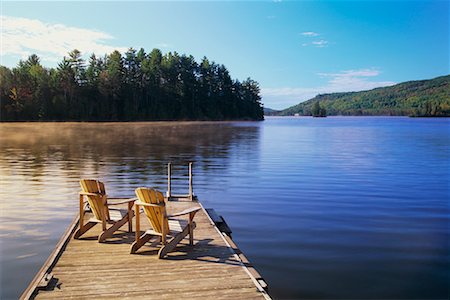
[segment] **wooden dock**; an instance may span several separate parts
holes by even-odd
[[[95,227],[78,240],[72,237],[78,225],[78,217],[74,220],[49,258],[23,294],[21,299],[108,299],[112,298],[129,299],[199,299],[203,298],[226,299],[271,299],[265,289],[267,285],[229,236],[221,232],[201,204],[194,200],[178,198],[168,202],[167,207],[169,213],[200,205],[202,209],[195,217],[197,227],[194,232],[194,246],[190,246],[187,238],[180,243],[177,248],[164,259],[158,259],[154,248],[149,244],[142,247],[139,254],[130,254],[130,245],[134,242],[135,234],[127,231],[128,227],[126,224],[104,243],[98,243],[97,238],[102,226]],[[142,213],[141,213],[142,231],[150,227]],[[86,213],[85,219],[90,218],[90,213]]]

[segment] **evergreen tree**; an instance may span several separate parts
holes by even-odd
[[[87,66],[79,50],[72,50],[58,65],[56,69],[46,69],[40,63],[39,57],[32,55],[25,61],[19,61],[18,66],[12,69],[0,66],[1,121],[16,120],[96,120],[107,121],[130,120],[177,120],[181,119],[198,120],[223,120],[240,119],[263,120],[263,112],[258,82],[249,78],[241,83],[237,80],[232,80],[226,67],[212,62],[206,56],[198,64],[193,57],[172,52],[163,55],[159,49],[153,49],[148,55],[143,48],[137,51],[131,47],[123,56],[117,50],[101,58],[91,54]]]
[[[320,116],[321,107],[320,106],[319,101],[317,101],[313,104],[312,111],[311,109],[312,116],[316,117]]]

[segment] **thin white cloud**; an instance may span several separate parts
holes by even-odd
[[[381,73],[379,70],[371,68],[365,68],[367,69],[354,70],[350,70],[342,71],[338,73],[318,73],[317,75],[324,77],[331,77],[335,78],[336,77],[340,78],[361,77],[373,77],[377,76]]]
[[[304,43],[302,43],[303,48],[304,47],[311,46],[318,48],[324,48],[328,46],[329,44],[330,43],[326,40],[322,39],[322,40],[315,41]]]
[[[312,31],[308,31],[306,32],[302,32],[301,35],[308,37],[315,37],[319,35],[318,33]]]
[[[397,83],[390,81],[384,81],[370,80],[370,79],[379,75],[381,73],[377,70],[372,68],[371,69],[349,70],[343,71],[336,73],[318,73],[317,75],[324,78],[329,78],[327,83],[325,85],[317,87],[294,87],[272,88],[262,88],[261,93],[266,107],[277,109],[282,109],[299,103],[312,98],[319,94],[339,92],[345,92],[369,90],[377,87],[390,86]]]
[[[318,94],[319,94],[323,87],[313,88],[309,88],[297,87],[299,88],[291,87],[283,87],[281,88],[261,88],[261,93],[264,104],[264,106],[274,109],[284,109],[291,106],[312,98]]]
[[[329,42],[328,41],[324,39],[316,40],[311,41],[311,38],[314,38],[319,36],[320,34],[316,32],[310,31],[305,31],[300,34],[309,40],[307,42],[303,42],[302,45],[303,47],[310,46],[321,48],[327,47],[329,44]]]
[[[323,40],[316,41],[312,41],[314,42],[310,43],[316,47],[323,48],[323,47],[327,47],[328,45],[328,41],[321,39]]]
[[[358,91],[372,89],[377,87],[393,85],[396,82],[386,81],[372,81],[368,79],[371,77],[375,77],[380,75],[380,71],[373,69],[348,70],[337,73],[322,73],[316,74],[322,77],[330,78],[329,82],[327,87],[334,92],[351,91]]]
[[[68,26],[61,24],[52,24],[43,22],[39,20],[7,16],[1,16],[2,27],[1,32],[2,41],[0,54],[3,56],[18,56],[24,59],[31,54],[36,54],[46,61],[60,61],[70,51],[77,49],[86,55],[93,53],[101,55],[115,51],[126,52],[126,47],[107,45],[106,41],[113,40],[113,37],[107,33],[95,30]]]

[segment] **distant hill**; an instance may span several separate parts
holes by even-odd
[[[430,117],[450,116],[450,75],[448,75],[428,80],[410,81],[387,87],[377,88],[368,91],[336,93],[318,95],[311,99],[281,111],[277,115],[287,116],[296,114],[303,115],[311,115],[312,110],[314,103],[319,102],[321,108],[325,108],[327,115],[387,115],[410,116],[432,116]]]
[[[279,114],[281,111],[272,109],[270,108],[264,108],[264,115],[268,116],[275,115]]]

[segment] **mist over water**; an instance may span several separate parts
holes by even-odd
[[[187,193],[188,161],[194,161],[194,191],[205,206],[213,208],[226,219],[233,231],[233,238],[269,284],[269,291],[274,298],[361,299],[448,299],[449,239],[449,166],[450,156],[449,119],[423,119],[371,117],[315,118],[269,118],[263,122],[169,122],[147,123],[18,123],[0,124],[1,220],[0,224],[1,254],[1,299],[14,299],[19,296],[45,261],[64,231],[78,212],[79,178],[97,178],[105,182],[108,194],[112,196],[133,196],[135,187],[152,186],[165,192],[167,183],[166,163],[173,162],[173,193]]]

